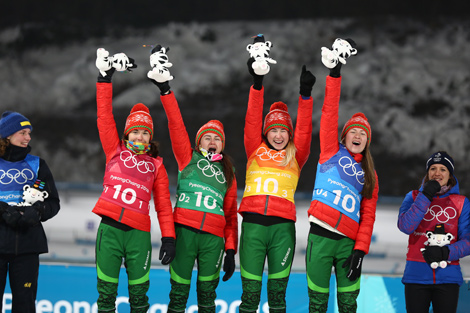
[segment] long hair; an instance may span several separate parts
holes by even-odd
[[[224,175],[226,179],[227,184],[227,188],[228,190],[231,186],[233,182],[235,175],[233,164],[233,163],[230,156],[223,151],[219,152],[221,153],[223,157],[221,162],[220,162],[223,168]],[[196,152],[201,153],[199,147],[200,146],[197,146],[194,148]]]
[[[376,183],[376,179],[374,163],[372,156],[370,152],[370,145],[368,142],[366,146],[362,153],[363,157],[361,164],[362,168],[364,172],[364,185],[361,193],[363,197],[368,198],[368,199],[372,198],[373,193]]]
[[[4,155],[7,147],[11,144],[10,143],[9,139],[5,138],[0,138],[0,157]]]
[[[295,159],[296,152],[297,150],[291,136],[291,139],[290,137],[289,141],[284,150],[285,150],[286,154],[284,159],[281,163],[280,161],[280,166],[288,166],[292,167],[294,159]]]
[[[447,183],[447,186],[453,187],[457,184],[456,177],[455,179],[454,175],[449,175],[449,179]],[[425,176],[422,181],[422,185],[428,181],[429,181],[429,172],[430,171],[426,172]],[[442,150],[440,151],[437,152],[448,154],[449,155],[446,151]]]

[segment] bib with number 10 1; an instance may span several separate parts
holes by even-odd
[[[297,161],[295,159],[290,165],[282,166],[279,164],[285,159],[285,150],[278,151],[268,148],[264,142],[249,158],[247,166],[245,188],[243,197],[258,195],[268,195],[281,197],[294,203],[294,195],[298,182],[300,171]]]

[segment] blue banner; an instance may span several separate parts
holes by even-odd
[[[40,265],[39,284],[37,298],[37,313],[97,313],[96,301],[98,296],[96,288],[96,271],[95,267],[56,265]],[[405,313],[404,288],[400,277],[386,277],[370,275],[362,275],[361,289],[358,301],[358,313],[371,313],[375,312],[386,313]],[[170,276],[168,270],[159,268],[150,270],[150,289],[148,293],[150,300],[150,306],[149,313],[166,313],[169,300],[170,282]],[[218,313],[237,313],[242,291],[240,273],[236,272],[228,282],[221,281],[217,290],[217,297],[216,304]],[[290,277],[287,292],[287,311],[291,313],[303,313],[308,312],[308,299],[306,275],[302,273],[293,272]],[[128,301],[127,278],[124,268],[121,271],[117,302],[118,313],[126,313],[130,312]],[[469,286],[467,281],[461,288],[459,303],[459,313],[468,312],[463,309],[470,307]],[[197,273],[194,271],[190,295],[187,305],[187,313],[197,312],[197,303],[195,282]],[[332,275],[328,313],[338,312],[336,303],[334,275]],[[266,288],[267,275],[263,279],[263,288],[259,313],[269,313],[267,301]],[[3,313],[11,313],[11,292],[8,281],[3,300]]]

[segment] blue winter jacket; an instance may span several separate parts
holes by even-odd
[[[455,283],[461,285],[463,281],[460,265],[454,265],[450,264],[445,268],[432,269],[428,263],[407,260],[402,282],[405,283],[430,284],[436,284]],[[407,194],[399,210],[398,227],[405,234],[412,235],[421,222],[432,202],[427,197],[422,194],[422,186],[414,200],[412,191]],[[458,236],[457,241],[449,245],[449,261],[455,261],[465,256],[470,254],[470,202],[466,197],[458,221]],[[443,195],[435,196],[435,198],[447,197],[452,194],[460,194],[458,180],[457,183],[453,188]]]

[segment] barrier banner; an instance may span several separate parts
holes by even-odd
[[[97,313],[96,301],[98,296],[96,288],[96,271],[95,267],[58,265],[40,265],[39,282],[37,298],[37,313]],[[386,277],[371,275],[362,275],[361,290],[358,299],[358,313],[400,313],[405,312],[404,288],[400,277]],[[150,288],[148,294],[150,301],[149,313],[166,313],[169,300],[170,282],[170,276],[167,268],[152,268],[150,275]],[[225,282],[221,280],[217,290],[217,313],[237,313],[242,292],[240,274],[237,270],[229,281]],[[308,299],[306,273],[292,272],[290,278],[287,291],[287,312],[292,313],[303,313],[308,312]],[[117,302],[117,312],[122,313],[130,312],[128,301],[127,282],[127,276],[124,268],[121,268]],[[190,296],[188,300],[186,313],[192,313],[197,312],[196,283],[196,270],[193,274]],[[470,307],[470,294],[468,281],[461,288],[458,313],[468,312],[463,309]],[[328,313],[337,312],[335,278],[332,274],[330,285],[330,295],[328,309]],[[11,313],[11,293],[8,280],[3,299],[3,309],[1,313]],[[266,274],[263,278],[263,288],[259,313],[268,313],[269,309],[267,304],[266,285],[267,277]]]

